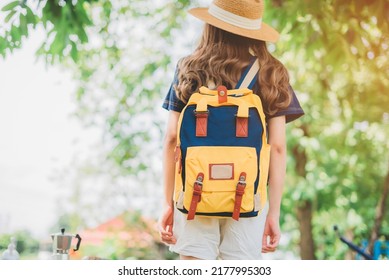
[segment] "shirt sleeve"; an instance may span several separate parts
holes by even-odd
[[[185,106],[185,103],[180,100],[177,96],[175,91],[174,86],[178,84],[178,67],[176,67],[176,68],[173,81],[168,91],[162,106],[165,109],[170,111],[170,110],[178,112],[181,112]]]
[[[291,96],[292,94],[292,99],[290,104],[286,109],[282,110],[271,116],[268,116],[268,119],[275,117],[281,116],[285,116],[286,118],[286,123],[292,122],[293,121],[304,115],[304,112],[292,87],[290,85]]]

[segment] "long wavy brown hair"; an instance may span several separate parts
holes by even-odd
[[[199,87],[210,84],[219,85],[223,85],[230,89],[234,88],[238,81],[244,68],[248,66],[251,56],[249,49],[251,48],[259,60],[260,68],[258,81],[253,90],[257,94],[261,97],[263,103],[265,104],[264,109],[265,113],[270,116],[281,110],[286,108],[291,102],[291,95],[289,89],[289,76],[287,71],[283,64],[271,55],[267,49],[266,42],[248,38],[233,34],[208,24],[205,24],[203,34],[199,44],[194,52],[180,61],[178,67],[178,83],[175,87],[176,92],[179,99],[186,103],[193,92],[198,92]]]

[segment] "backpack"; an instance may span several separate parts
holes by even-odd
[[[179,116],[177,132],[177,145],[175,151],[175,157],[176,161],[174,199],[177,210],[187,214],[187,220],[193,220],[196,215],[207,217],[231,217],[237,221],[241,217],[254,217],[263,209],[267,198],[267,185],[270,156],[270,146],[267,142],[265,117],[259,96],[253,93],[251,89],[256,82],[259,64],[256,58],[243,74],[238,83],[237,89],[228,90],[223,86],[219,86],[216,91],[202,86],[197,93],[193,93]]]

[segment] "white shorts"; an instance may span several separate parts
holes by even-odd
[[[264,226],[268,209],[268,203],[258,217],[246,218],[240,218],[238,222],[230,218],[212,218],[196,216],[194,220],[186,221],[186,215],[175,209],[174,214],[173,233],[177,240],[176,244],[170,246],[170,250],[184,256],[188,256],[206,260],[220,259],[231,260],[255,260],[262,259],[261,248],[262,250],[262,238],[264,230]]]

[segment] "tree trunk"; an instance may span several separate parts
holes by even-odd
[[[315,247],[312,230],[312,216],[313,210],[311,201],[306,200],[298,204],[297,210],[297,218],[299,223],[300,235],[300,255],[302,259],[306,259],[311,260],[315,259]],[[296,165],[295,166],[296,173],[301,177],[306,178],[306,172],[307,156],[304,150],[297,145],[293,148],[292,152],[295,158]],[[301,128],[303,131],[305,136],[308,136],[307,126],[302,126]]]
[[[374,244],[375,242],[379,237],[382,223],[386,210],[386,203],[388,199],[389,193],[389,169],[388,171],[384,183],[382,191],[382,194],[376,208],[375,223],[370,237],[368,249],[369,252],[372,253]]]
[[[301,259],[306,260],[312,260],[316,259],[315,256],[315,247],[312,232],[312,202],[308,201],[304,201],[297,209],[297,218],[299,222],[300,236],[300,253]]]

